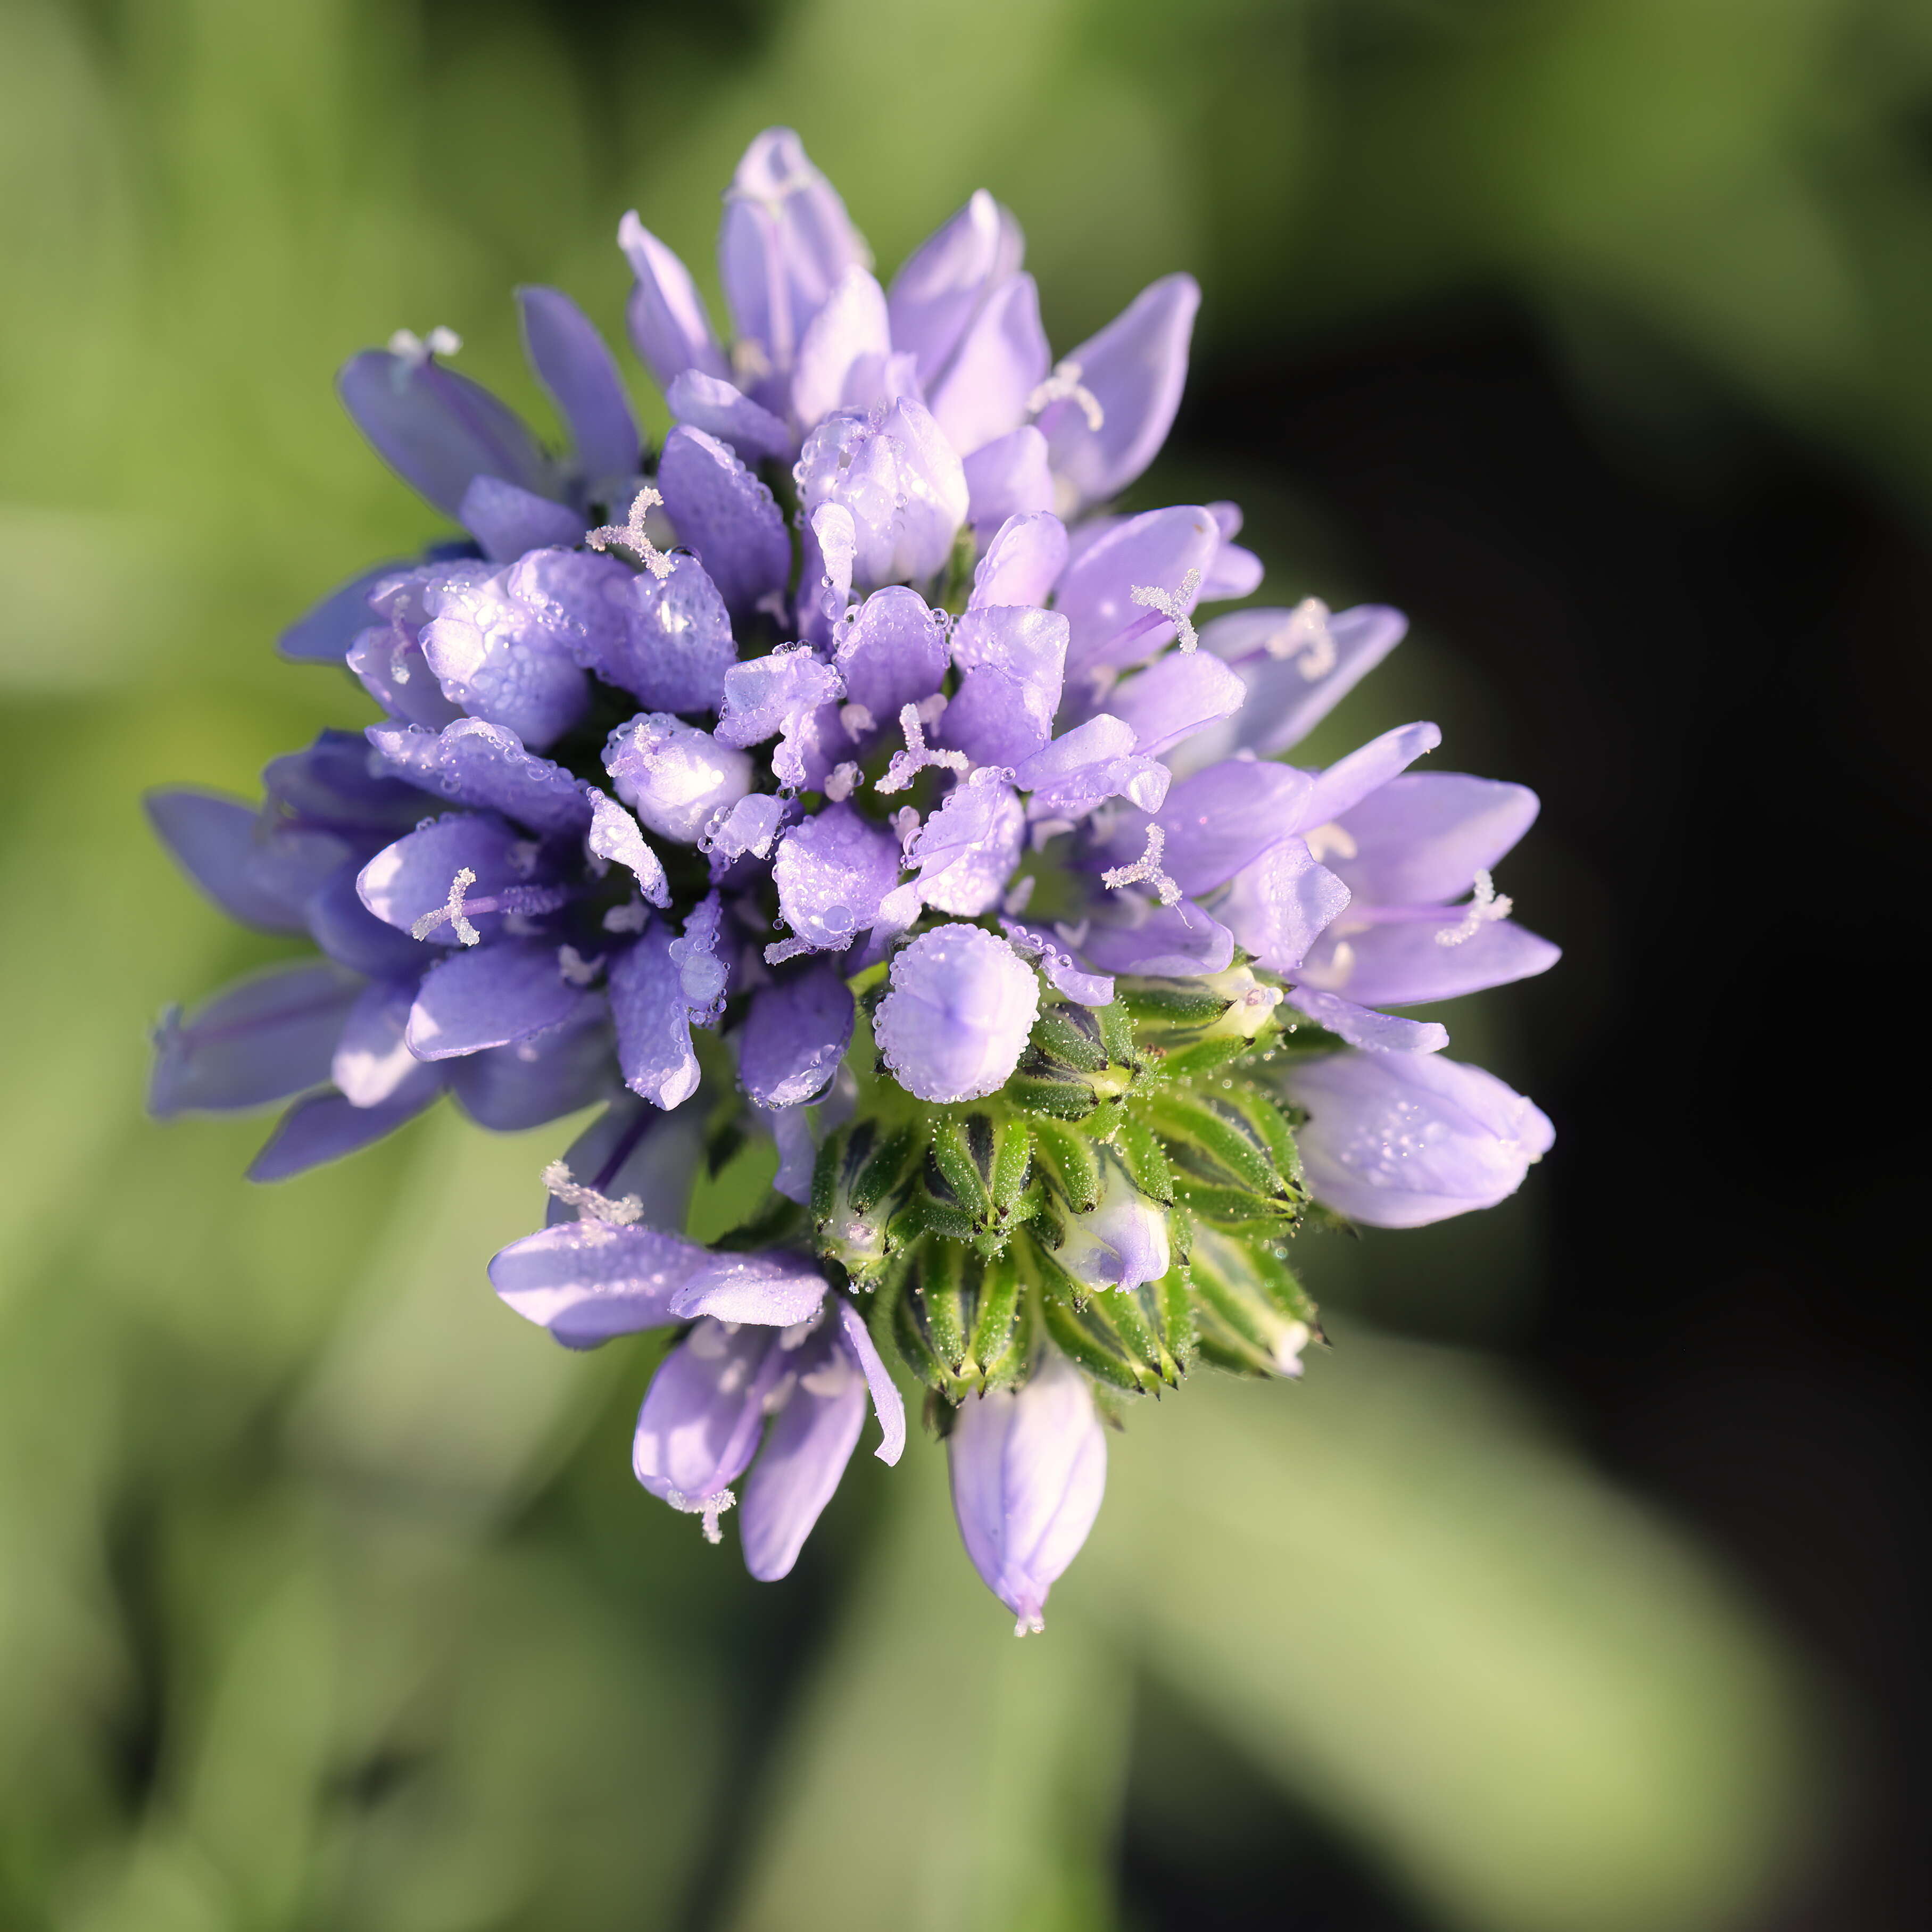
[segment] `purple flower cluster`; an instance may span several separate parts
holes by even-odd
[[[752,1574],[782,1576],[836,1486],[872,1405],[896,1461],[904,1414],[875,1335],[948,1396],[954,1501],[968,1555],[1027,1628],[1098,1510],[1106,1462],[1095,1390],[1173,1378],[1192,1354],[1292,1372],[1311,1328],[1294,1290],[1246,1280],[1242,1231],[1291,1226],[1310,1201],[1377,1226],[1410,1226],[1501,1199],[1550,1142],[1544,1117],[1485,1072],[1441,1058],[1444,1029],[1393,1012],[1541,972],[1556,950],[1511,920],[1491,875],[1536,813],[1522,788],[1411,767],[1439,742],[1432,724],[1405,725],[1318,771],[1283,757],[1402,637],[1394,610],[1201,607],[1249,597],[1262,576],[1229,502],[1109,511],[1161,448],[1180,398],[1198,289],[1186,275],[1157,281],[1090,341],[1053,355],[1013,216],[980,192],[881,286],[841,200],[786,129],[754,140],[727,192],[718,263],[734,334],[721,340],[686,268],[633,214],[622,223],[632,341],[676,422],[658,450],[645,451],[617,363],[592,324],[556,290],[518,292],[528,356],[568,433],[562,454],[449,364],[447,330],[356,356],[340,378],[344,404],[385,460],[468,534],[346,584],[284,637],[285,656],[346,667],[384,716],[272,764],[261,808],[190,790],[154,797],[154,824],[190,875],[236,918],[319,947],[163,1022],[152,1100],[159,1114],[292,1100],[250,1172],[277,1180],[376,1140],[448,1093],[480,1125],[508,1130],[603,1108],[546,1181],[550,1221],[492,1264],[505,1302],[572,1348],[668,1324],[681,1330],[643,1401],[633,1462],[647,1490],[717,1527],[735,1500]],[[748,1130],[776,1143],[778,1214],[711,1251],[682,1234],[692,1178],[707,1146]],[[1256,1100],[1204,1098],[1190,1082],[1239,1059]],[[958,1277],[980,1327],[948,1340],[944,1283]]]

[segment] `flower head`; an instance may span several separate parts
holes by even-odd
[[[290,1103],[251,1172],[278,1180],[375,1141],[447,1094],[485,1128],[523,1130],[594,1106],[597,1120],[542,1175],[548,1225],[498,1254],[490,1275],[506,1304],[574,1348],[652,1327],[680,1330],[642,1401],[632,1458],[639,1482],[718,1537],[730,1509],[754,1576],[788,1572],[874,1409],[890,1461],[904,1438],[890,1353],[944,1406],[960,1530],[979,1571],[1028,1629],[1092,1523],[1105,1478],[1096,1387],[1125,1401],[1177,1383],[1193,1362],[1292,1376],[1317,1325],[1282,1247],[1316,1202],[1364,1220],[1406,1226],[1501,1198],[1550,1140],[1544,1117],[1487,1076],[1438,1058],[1444,1028],[1390,1011],[1541,971],[1556,950],[1514,922],[1494,872],[1535,813],[1521,788],[1414,767],[1439,742],[1433,724],[1404,725],[1318,771],[1286,755],[1402,634],[1399,613],[1321,602],[1207,614],[1261,582],[1232,503],[1105,508],[1154,458],[1178,408],[1199,291],[1185,275],[1157,281],[1089,341],[1053,349],[1013,215],[979,193],[883,286],[843,202],[788,129],[754,140],[728,190],[718,260],[732,332],[722,338],[683,264],[634,214],[620,224],[632,344],[674,418],[660,448],[644,448],[617,362],[582,312],[555,290],[519,291],[526,347],[564,430],[556,448],[454,367],[455,335],[402,332],[342,370],[341,399],[380,455],[460,527],[423,556],[365,572],[284,634],[286,656],[346,669],[382,716],[271,764],[261,806],[184,789],[150,800],[154,826],[196,883],[236,918],[316,948],[162,1022],[152,1095],[157,1114]],[[711,1250],[684,1233],[691,1178],[710,1130],[768,1139],[776,1166],[763,1211]]]

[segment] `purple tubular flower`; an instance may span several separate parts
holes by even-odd
[[[1202,577],[1220,542],[1218,527],[1208,510],[1195,506],[1150,511],[1118,524],[1071,559],[1058,580],[1054,607],[1068,618],[1070,628],[1067,664],[1070,679],[1128,668],[1152,658],[1175,634],[1174,621],[1159,607],[1135,597],[1136,591],[1154,591],[1183,610],[1192,610]]]
[[[1176,274],[1150,285],[1115,320],[1065,358],[1061,368],[1088,393],[1098,412],[1098,423],[1078,395],[1051,403],[1040,416],[1040,425],[1047,438],[1060,494],[1056,507],[1064,518],[1114,496],[1141,475],[1160,448],[1172,422],[1184,383],[1193,319],[1201,299],[1198,286],[1190,276]]]
[[[900,869],[899,842],[892,833],[866,820],[850,805],[838,803],[788,830],[778,848],[772,868],[781,917],[806,949],[841,950],[874,923],[882,900],[897,883]]]
[[[836,191],[808,160],[796,132],[777,128],[756,136],[741,160],[728,191],[718,244],[718,269],[740,342],[740,360],[748,373],[756,370],[752,394],[776,412],[782,409],[786,383],[805,332],[848,267],[866,266],[870,256]]]
[[[941,374],[989,294],[1018,272],[1023,256],[1024,239],[1012,214],[982,189],[906,261],[892,281],[888,298],[891,338],[895,347],[914,354],[916,380],[929,389]]]
[[[957,923],[940,926],[911,941],[892,962],[889,991],[878,1010],[874,1027],[880,1050],[900,1084],[920,1100],[948,1102],[980,1097],[1002,1087],[1017,1065],[1039,1010],[1038,984],[1034,974],[1006,943],[979,928]]]
[[[442,1060],[517,1042],[562,1024],[574,1014],[583,995],[560,972],[557,947],[540,940],[506,939],[491,946],[465,950],[435,965],[424,977],[412,1008],[406,1037],[410,1050],[422,1060]]]
[[[951,643],[952,658],[960,674],[958,689],[940,722],[942,740],[982,763],[1018,765],[1046,749],[1060,695],[1068,634],[1067,620],[1057,613],[1016,604],[970,608],[955,622]]]
[[[515,580],[524,568],[520,566],[485,580],[448,584],[426,598],[429,619],[419,634],[423,656],[448,698],[475,717],[514,732],[525,746],[540,752],[584,718],[590,704],[588,682],[557,638],[517,593]]]
[[[151,792],[144,801],[150,822],[185,872],[224,910],[244,923],[272,932],[296,933],[307,930],[307,902],[349,856],[346,844],[332,832],[264,823],[262,815],[239,800],[186,788]]]
[[[854,1000],[839,974],[828,964],[814,964],[754,993],[740,1042],[740,1072],[745,1089],[760,1106],[772,1109],[795,1106],[818,1097],[831,1082],[852,1035],[854,1013]]]
[[[1131,1289],[1165,1276],[1171,1264],[1167,1215],[1162,1205],[1138,1190],[1116,1160],[1102,1158],[1103,1180],[1100,1201],[1093,1210],[1072,1216],[1066,1224],[1066,1238],[1055,1258],[1062,1268],[1086,1290]]]
[[[618,1057],[626,1084],[634,1092],[666,1111],[679,1106],[698,1090],[700,1070],[690,1040],[694,1003],[685,986],[680,962],[670,956],[674,936],[668,926],[654,919],[640,938],[616,958],[609,968],[609,998],[616,1024]]]
[[[583,538],[587,524],[582,513],[489,476],[479,476],[471,481],[459,507],[459,519],[475,537],[485,557],[494,562],[511,562],[540,546],[571,545]]]
[[[752,760],[730,744],[668,713],[643,713],[612,734],[604,761],[619,794],[647,829],[679,844],[696,844],[711,821],[728,812],[749,792],[753,773]]]
[[[1048,1592],[1082,1548],[1098,1513],[1106,1481],[1106,1441],[1086,1378],[1064,1357],[1051,1352],[1018,1392],[997,1389],[965,1398],[946,1444],[955,1514],[968,1555],[988,1588],[1016,1615],[1016,1635],[1041,1631]]]
[[[1066,527],[1058,518],[1043,512],[1010,515],[992,536],[976,568],[968,608],[969,613],[996,607],[1043,604],[1066,563],[1070,547]]]
[[[969,920],[988,912],[1000,904],[1023,848],[1026,823],[1024,808],[1000,767],[982,767],[949,792],[939,809],[926,820],[907,850],[906,857],[919,868],[918,894],[922,903],[937,910]]]
[[[1160,762],[1134,752],[1137,733],[1126,722],[1102,712],[1061,736],[1019,764],[1014,773],[1018,784],[1033,794],[1028,811],[1032,818],[1078,819],[1108,797],[1125,797],[1144,812],[1158,809],[1168,794],[1169,773]]]
[[[440,1083],[432,1078],[399,1094],[395,1098],[367,1107],[357,1107],[340,1094],[324,1091],[302,1098],[283,1115],[246,1172],[248,1180],[262,1184],[284,1180],[360,1150],[408,1124],[432,1105],[440,1093]]]
[[[986,446],[1022,428],[1030,398],[1048,374],[1051,354],[1040,318],[1037,289],[1030,274],[1012,275],[987,298],[968,325],[943,374],[927,387],[933,418],[961,456],[968,459]]]
[[[1364,1006],[1400,1005],[1460,996],[1545,971],[1561,956],[1558,947],[1508,920],[1509,901],[1496,896],[1489,870],[1512,848],[1534,819],[1538,801],[1527,789],[1454,773],[1400,775],[1372,789],[1310,835],[1352,893],[1354,903],[1310,952],[1300,974],[1306,984]],[[1346,760],[1318,782],[1318,790],[1348,763]],[[1468,904],[1448,903],[1474,888]]]
[[[634,211],[626,214],[620,225],[619,241],[636,278],[627,315],[633,344],[662,388],[667,390],[688,370],[721,381],[728,374],[728,364],[688,271],[673,251],[644,228]]]
[[[1316,861],[1304,840],[1293,838],[1281,840],[1236,871],[1215,911],[1238,943],[1258,963],[1276,973],[1294,972],[1321,935],[1350,904],[1350,890],[1339,878]]]
[[[1246,748],[1266,756],[1291,749],[1402,640],[1408,622],[1402,613],[1386,606],[1364,605],[1330,614],[1314,599],[1315,608],[1242,610],[1213,619],[1200,628],[1201,646],[1227,662],[1245,685],[1248,696],[1239,713],[1220,730],[1186,748],[1190,763],[1204,764]]]
[[[734,619],[748,619],[763,601],[783,590],[790,572],[790,548],[782,515],[766,485],[749,472],[731,448],[701,430],[682,425],[671,431],[661,453],[658,478],[665,507],[682,542],[695,553]]]
[[[732,446],[741,458],[754,463],[784,454],[792,446],[791,434],[783,421],[750,399],[728,381],[692,368],[677,375],[666,387],[666,400],[675,419]]]
[[[807,439],[796,469],[802,503],[808,518],[824,504],[836,504],[851,514],[856,535],[853,581],[862,589],[931,578],[945,565],[969,507],[968,490],[959,457],[925,408],[910,396],[868,413],[842,410],[824,419]]]
[[[1048,512],[1056,500],[1046,440],[1034,426],[1024,425],[982,445],[962,461],[968,496],[968,517],[976,539],[983,542],[1013,518],[1030,516]]]
[[[516,292],[526,357],[568,433],[553,458],[514,412],[446,365],[461,344],[445,328],[352,359],[339,382],[349,411],[389,464],[463,530],[341,586],[283,636],[284,656],[346,665],[382,713],[271,764],[261,804],[176,789],[148,801],[154,826],[193,881],[234,916],[315,949],[160,1022],[152,1100],[157,1114],[287,1103],[250,1174],[276,1180],[380,1138],[442,1097],[492,1132],[596,1114],[543,1176],[547,1224],[491,1264],[503,1300],[568,1347],[682,1324],[641,1406],[633,1451],[640,1481],[718,1533],[739,1499],[746,1567],[761,1580],[787,1574],[854,1453],[869,1389],[888,1462],[904,1447],[904,1410],[872,1331],[959,1414],[948,1448],[960,1528],[974,1564],[1028,1629],[1091,1524],[1106,1478],[1094,1382],[1153,1392],[1183,1365],[1140,1334],[1131,1299],[1186,1303],[1206,1358],[1264,1373],[1298,1374],[1315,1314],[1280,1262],[1309,1190],[1364,1220],[1408,1226],[1501,1198],[1550,1141],[1542,1116],[1487,1076],[1443,1059],[1444,1027],[1388,1010],[1541,971],[1556,949],[1516,923],[1491,872],[1535,816],[1522,788],[1408,768],[1439,741],[1432,724],[1404,724],[1317,772],[1278,762],[1401,638],[1400,612],[1322,602],[1211,614],[1262,581],[1233,502],[1108,508],[1146,470],[1176,412],[1199,292],[1185,274],[1159,280],[1071,355],[1053,356],[1013,216],[978,192],[883,286],[842,202],[788,128],[753,140],[726,194],[718,256],[733,337],[721,340],[683,263],[628,214],[629,331],[675,424],[654,455],[598,331],[557,290]],[[698,1162],[720,1132],[770,1137],[779,1164],[754,1220],[707,1249],[684,1232]],[[955,1266],[1013,1268],[1028,1296],[1006,1340],[986,1300],[968,1353],[908,1313]],[[1220,1178],[1189,1196],[1190,1244],[1158,1179],[1163,1156],[1190,1172],[1211,1153]],[[790,465],[783,508],[759,466]],[[1084,1323],[1078,1366],[1056,1348]]]
[[[1527,1170],[1553,1143],[1554,1129],[1534,1105],[1484,1070],[1435,1054],[1348,1052],[1318,1059],[1293,1070],[1285,1084],[1288,1098],[1310,1118],[1298,1136],[1316,1198],[1352,1218],[1379,1227],[1412,1228],[1496,1204],[1517,1190]]]
[[[157,1057],[149,1094],[149,1111],[162,1119],[188,1111],[224,1112],[253,1108],[326,1082],[337,1038],[362,985],[358,977],[328,962],[273,968],[238,982],[199,1008],[184,1021],[176,1009],[165,1015],[156,1035]]]
[[[746,1486],[740,1529],[747,1569],[759,1581],[773,1581],[790,1573],[800,1549],[836,1487],[860,1434],[868,1391],[880,1424],[882,1440],[874,1454],[889,1466],[898,1462],[905,1442],[904,1406],[856,1310],[844,1298],[834,1298],[836,1322],[824,1322],[798,1354],[796,1383],[786,1395]]]
[[[370,616],[369,594],[384,580],[411,568],[406,562],[391,561],[361,572],[332,591],[299,620],[281,632],[276,647],[282,657],[296,662],[340,663],[356,636],[369,626]]]
[[[584,784],[562,767],[526,752],[514,731],[479,720],[464,718],[435,734],[421,727],[370,726],[365,734],[394,772],[457,803],[497,812],[540,832],[580,832],[589,825],[592,811]]]
[[[455,517],[475,477],[489,474],[538,495],[551,494],[554,482],[550,464],[525,424],[489,392],[430,357],[419,360],[388,351],[368,351],[353,358],[341,369],[337,385],[345,407],[384,460],[434,506]]]
[[[840,640],[835,660],[848,702],[863,707],[878,726],[886,726],[896,719],[904,704],[920,702],[940,690],[948,662],[948,644],[942,621],[914,590],[890,586],[873,593],[861,605]]]
[[[749,746],[779,734],[782,742],[771,760],[774,774],[782,784],[797,786],[819,775],[808,766],[808,728],[814,713],[836,699],[842,688],[838,674],[803,646],[795,646],[734,666],[727,675],[717,736],[724,744]]]
[[[884,292],[865,268],[855,262],[847,266],[802,336],[791,382],[792,413],[800,424],[812,425],[841,406],[866,408],[884,398],[890,382],[887,366],[892,352]]]
[[[1135,751],[1142,755],[1159,756],[1194,734],[1233,716],[1243,705],[1246,691],[1240,677],[1218,659],[1202,652],[1168,657],[1118,684],[1107,695],[1108,710],[1135,728]]]
[[[609,1100],[620,1088],[616,1075],[614,1037],[608,1003],[602,993],[584,992],[572,1012],[558,1025],[524,1040],[440,1063],[444,1078],[458,1106],[473,1121],[493,1132],[521,1132]]]
[[[516,292],[528,359],[568,426],[578,468],[584,479],[592,484],[628,478],[636,473],[640,460],[640,436],[620,372],[602,336],[575,303],[559,290],[527,285]]]

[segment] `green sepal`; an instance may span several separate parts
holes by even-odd
[[[1238,1114],[1265,1148],[1277,1172],[1298,1192],[1305,1192],[1305,1181],[1299,1150],[1280,1107],[1270,1095],[1257,1088],[1238,1081],[1214,1096],[1215,1105]]]
[[[879,1137],[868,1155],[856,1163],[856,1170],[848,1185],[850,1204],[855,1211],[864,1215],[896,1190],[906,1178],[922,1150],[920,1125],[909,1122]]]
[[[1040,1016],[1030,1036],[1036,1048],[1082,1072],[1100,1073],[1106,1070],[1111,1058],[1100,1039],[1097,1023],[1091,1023],[1091,1030],[1072,1016],[1087,1016],[1087,1008],[1063,1005],[1048,1008]]]
[[[1094,1142],[1084,1134],[1073,1132],[1055,1122],[1042,1120],[1036,1124],[1034,1131],[1034,1155],[1048,1177],[1074,1212],[1087,1212],[1097,1206],[1100,1198],[1102,1178],[1098,1153]]]
[[[992,1216],[992,1202],[986,1178],[973,1156],[964,1121],[957,1118],[944,1118],[934,1125],[929,1151],[931,1161],[961,1207],[971,1216],[976,1226],[984,1228]]]
[[[980,1274],[970,1341],[970,1352],[986,1385],[999,1385],[1016,1379],[1030,1354],[1022,1331],[1030,1304],[1024,1296],[1018,1259],[1009,1252],[985,1262]]]
[[[1224,996],[1193,989],[1176,982],[1120,978],[1116,980],[1116,1003],[1130,1018],[1154,1028],[1195,1028],[1210,1024],[1226,1014],[1232,1001]]]
[[[1169,1089],[1146,1097],[1138,1110],[1181,1164],[1216,1182],[1232,1184],[1268,1198],[1284,1198],[1292,1192],[1289,1180],[1278,1168],[1268,1142],[1243,1110],[1224,1103],[1223,1095],[1184,1095]]]
[[[1208,1183],[1184,1172],[1175,1175],[1176,1203],[1186,1207],[1198,1220],[1231,1232],[1275,1238],[1291,1231],[1295,1220],[1294,1210],[1286,1203],[1244,1190]]]
[[[1096,1376],[1130,1392],[1150,1393],[1178,1380],[1180,1369],[1136,1298],[1112,1289],[1089,1292],[1073,1280],[1045,1250],[1035,1246],[1033,1258],[1040,1288],[1042,1312],[1048,1332],[1065,1353]]]
[[[1310,1339],[1320,1339],[1316,1306],[1289,1268],[1263,1243],[1238,1241],[1208,1231],[1199,1237],[1188,1275],[1202,1354],[1215,1364],[1244,1373],[1298,1374],[1300,1351]]]
[[[1130,1067],[1138,1066],[1141,1060],[1140,1049],[1132,1017],[1124,1004],[1118,1000],[1105,1006],[1090,1010],[1097,1027],[1100,1041],[1111,1061]]]
[[[1254,1052],[1254,1042],[1242,1037],[1227,1037],[1202,1040],[1169,1049],[1162,1063],[1162,1070],[1172,1079],[1189,1079],[1214,1072]]]
[[[1013,1106],[1028,1114],[1077,1121],[1093,1113],[1099,1102],[1093,1089],[1084,1082],[1027,1070],[1024,1069],[1010,1077],[1001,1093]]]
[[[1173,1180],[1170,1166],[1157,1136],[1143,1122],[1126,1115],[1117,1124],[1112,1142],[1130,1177],[1140,1192],[1165,1204],[1171,1204],[1174,1198]]]

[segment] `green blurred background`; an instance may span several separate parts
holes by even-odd
[[[0,1192],[0,1926],[75,1932],[576,1932],[576,1928],[1302,1928],[1307,1932],[1658,1932],[1919,1924],[1892,1780],[1912,1654],[1896,1584],[1901,1447],[1888,1249],[1915,1168],[1909,1093],[1858,1115],[1822,1046],[1910,953],[1894,888],[1920,850],[1932,448],[1932,16],[1920,0],[0,0],[0,858],[7,1032]],[[398,326],[458,329],[464,368],[545,418],[515,352],[511,285],[557,283],[621,338],[618,215],[633,205],[707,278],[718,192],[752,133],[796,124],[888,267],[980,184],[1016,209],[1060,347],[1175,266],[1205,286],[1192,402],[1142,501],[1240,497],[1275,600],[1390,597],[1417,613],[1414,638],[1323,732],[1316,755],[1417,714],[1444,724],[1448,763],[1538,784],[1550,809],[1502,884],[1571,954],[1553,980],[1450,1015],[1459,1044],[1550,1104],[1558,1148],[1505,1209],[1414,1237],[1312,1238],[1304,1263],[1336,1336],[1296,1388],[1198,1378],[1118,1438],[1100,1528],[1024,1645],[959,1553],[929,1439],[891,1473],[861,1456],[792,1580],[766,1588],[634,1486],[625,1450],[655,1340],[569,1357],[496,1305],[482,1264],[540,1216],[539,1171],[574,1128],[494,1139],[441,1112],[344,1166],[268,1191],[238,1178],[264,1122],[146,1123],[145,1028],[274,948],[236,934],[171,872],[139,815],[145,787],[182,779],[248,792],[268,758],[368,709],[342,680],[276,662],[274,632],[340,577],[436,532],[338,410],[333,369]]]

